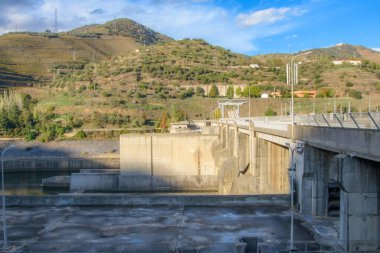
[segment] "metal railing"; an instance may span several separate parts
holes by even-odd
[[[317,114],[313,114],[295,115],[295,125],[302,125],[322,127],[351,128],[362,129],[369,129],[380,130],[380,112],[364,112],[360,113],[339,113]],[[255,117],[247,118],[249,117],[237,118],[228,118],[220,119],[220,122],[229,124],[233,124],[235,123],[239,125],[248,126],[249,122],[257,123],[280,124],[291,124],[291,116],[286,116]]]

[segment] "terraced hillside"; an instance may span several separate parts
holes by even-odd
[[[21,76],[27,75],[34,79],[41,81],[49,80],[55,77],[56,72],[62,69],[65,71],[72,69],[92,61],[96,62],[111,56],[118,55],[135,50],[145,42],[151,44],[170,40],[170,38],[166,37],[128,19],[122,19],[110,22],[103,25],[95,25],[79,28],[69,32],[56,34],[48,32],[44,33],[11,33],[0,36],[0,67],[2,71]],[[2,85],[13,86],[15,85],[11,78],[2,78]],[[117,30],[109,28],[113,23],[117,22]],[[19,84],[21,85],[23,80],[21,78]]]

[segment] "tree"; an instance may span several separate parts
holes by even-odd
[[[240,97],[242,95],[242,91],[241,87],[238,87],[235,92],[238,97]]]
[[[12,129],[12,124],[9,119],[4,108],[0,111],[0,134],[1,132],[3,136],[4,134],[9,134]]]
[[[205,94],[205,91],[202,87],[198,86],[197,86],[195,90],[195,95],[198,96],[202,96],[202,98]]]
[[[186,117],[183,111],[177,108],[177,106],[173,103],[171,107],[171,113],[170,111],[171,120],[172,122],[181,121],[185,119]]]
[[[214,119],[216,120],[220,119],[222,115],[221,116],[221,111],[219,108],[215,110],[214,113]]]
[[[246,86],[242,92],[242,96],[246,97],[250,96],[251,97],[260,97],[261,93],[260,95],[261,90],[258,86],[252,85],[248,85],[250,86]]]
[[[209,92],[209,96],[213,98],[218,97],[219,95],[219,91],[216,85],[212,85],[210,90]]]
[[[168,116],[166,112],[163,112],[160,120],[159,127],[161,128],[161,132],[162,132],[166,131],[168,127],[167,124],[167,118]]]
[[[21,112],[18,106],[15,103],[11,105],[8,113],[8,117],[9,119],[15,127],[19,127],[20,125],[20,116]]]
[[[229,85],[227,89],[226,96],[228,98],[233,98],[234,96],[234,87],[231,85]]]

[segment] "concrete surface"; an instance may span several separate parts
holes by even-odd
[[[147,134],[141,135],[129,134],[120,136],[120,189],[129,190],[153,190],[157,189],[174,190],[217,190],[217,178],[218,174],[214,160],[211,154],[211,149],[212,143],[219,137],[215,135],[185,134]]]
[[[164,205],[148,206],[98,206],[86,207],[82,206],[50,207],[9,207],[7,212],[9,228],[8,232],[10,243],[14,251],[23,252],[235,252],[235,244],[239,237],[259,237],[264,241],[289,240],[289,214],[287,205],[270,205],[218,206]],[[295,240],[314,241],[313,236],[315,232],[310,229],[300,217],[296,217],[295,224]]]

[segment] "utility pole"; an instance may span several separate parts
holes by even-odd
[[[334,98],[334,110],[333,111],[335,115],[336,113],[336,98]]]
[[[114,26],[114,30],[113,34],[115,37],[117,30],[117,23],[115,15],[113,15],[114,21],[113,20]]]
[[[76,48],[73,48],[72,51],[72,55],[73,61],[76,61]]]
[[[55,9],[54,16],[55,17],[54,28],[55,33],[58,33],[58,14],[57,9]]]
[[[369,96],[368,107],[368,112],[371,112],[371,99]]]

